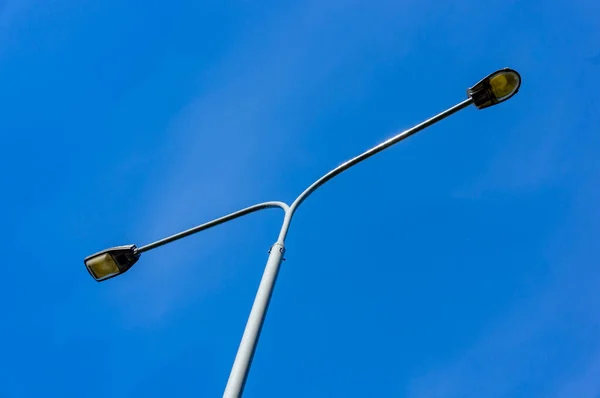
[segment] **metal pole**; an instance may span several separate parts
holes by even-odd
[[[279,270],[285,249],[283,242],[277,242],[271,248],[268,260],[253,304],[236,356],[223,396],[225,398],[236,398],[241,397],[256,348]]]

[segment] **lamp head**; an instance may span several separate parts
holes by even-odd
[[[518,72],[509,68],[504,68],[489,75],[472,87],[467,90],[468,95],[472,98],[475,106],[480,109],[486,108],[497,104],[506,101],[517,93],[521,84],[521,78]]]
[[[93,278],[98,282],[106,280],[119,275],[127,271],[136,263],[140,256],[136,251],[136,245],[126,245],[107,249],[87,257],[84,261],[86,268]]]

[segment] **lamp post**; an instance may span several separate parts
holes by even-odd
[[[479,109],[487,108],[507,100],[519,91],[521,80],[520,75],[512,69],[506,68],[490,74],[475,85],[467,90],[467,99],[429,119],[409,129],[402,132],[338,166],[321,177],[300,194],[289,206],[285,203],[276,201],[257,204],[138,248],[134,245],[114,247],[97,253],[88,257],[84,260],[87,270],[96,281],[104,281],[127,271],[137,262],[141,254],[196,233],[257,211],[269,208],[281,208],[284,212],[284,218],[277,241],[271,247],[266,265],[228,380],[223,397],[236,398],[241,396],[265,318],[285,249],[284,243],[293,215],[306,198],[321,186],[342,172],[414,134],[473,104]]]

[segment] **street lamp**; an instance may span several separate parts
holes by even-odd
[[[113,247],[87,257],[84,262],[88,271],[96,281],[103,281],[119,275],[125,272],[131,268],[139,258],[135,245],[127,245],[125,246]]]
[[[95,280],[103,281],[124,273],[136,263],[142,253],[156,248],[218,225],[257,211],[269,208],[281,208],[284,212],[283,223],[277,240],[271,248],[265,268],[229,377],[223,397],[238,398],[242,394],[259,337],[285,250],[284,242],[293,216],[305,199],[321,186],[342,172],[414,134],[473,104],[480,110],[508,100],[518,92],[521,82],[520,75],[514,70],[506,68],[489,75],[467,90],[468,98],[433,117],[409,129],[402,132],[349,160],[325,174],[301,193],[289,206],[285,203],[276,201],[257,204],[138,248],[134,245],[114,247],[85,258],[86,268]]]
[[[492,106],[507,100],[516,94],[520,88],[521,78],[518,72],[508,68],[504,68],[489,75],[472,87],[467,90],[467,94],[472,98],[475,106],[480,109]]]

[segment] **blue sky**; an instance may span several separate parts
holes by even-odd
[[[0,351],[0,397],[208,397],[221,396],[270,247],[277,237],[282,214],[276,209],[255,214],[146,254],[126,275],[98,285],[82,265],[84,256],[109,246],[130,243],[141,245],[258,202],[272,200],[292,201],[305,187],[328,170],[382,140],[464,99],[466,88],[496,69],[510,65],[521,72],[524,86],[513,100],[481,112],[472,107],[339,176],[302,205],[288,234],[286,255],[246,389],[247,397],[505,397],[598,398],[600,394],[600,282],[599,139],[600,5],[592,0],[478,2],[384,1],[279,2],[228,1],[119,2],[4,0],[0,3],[0,110],[2,257]]]

